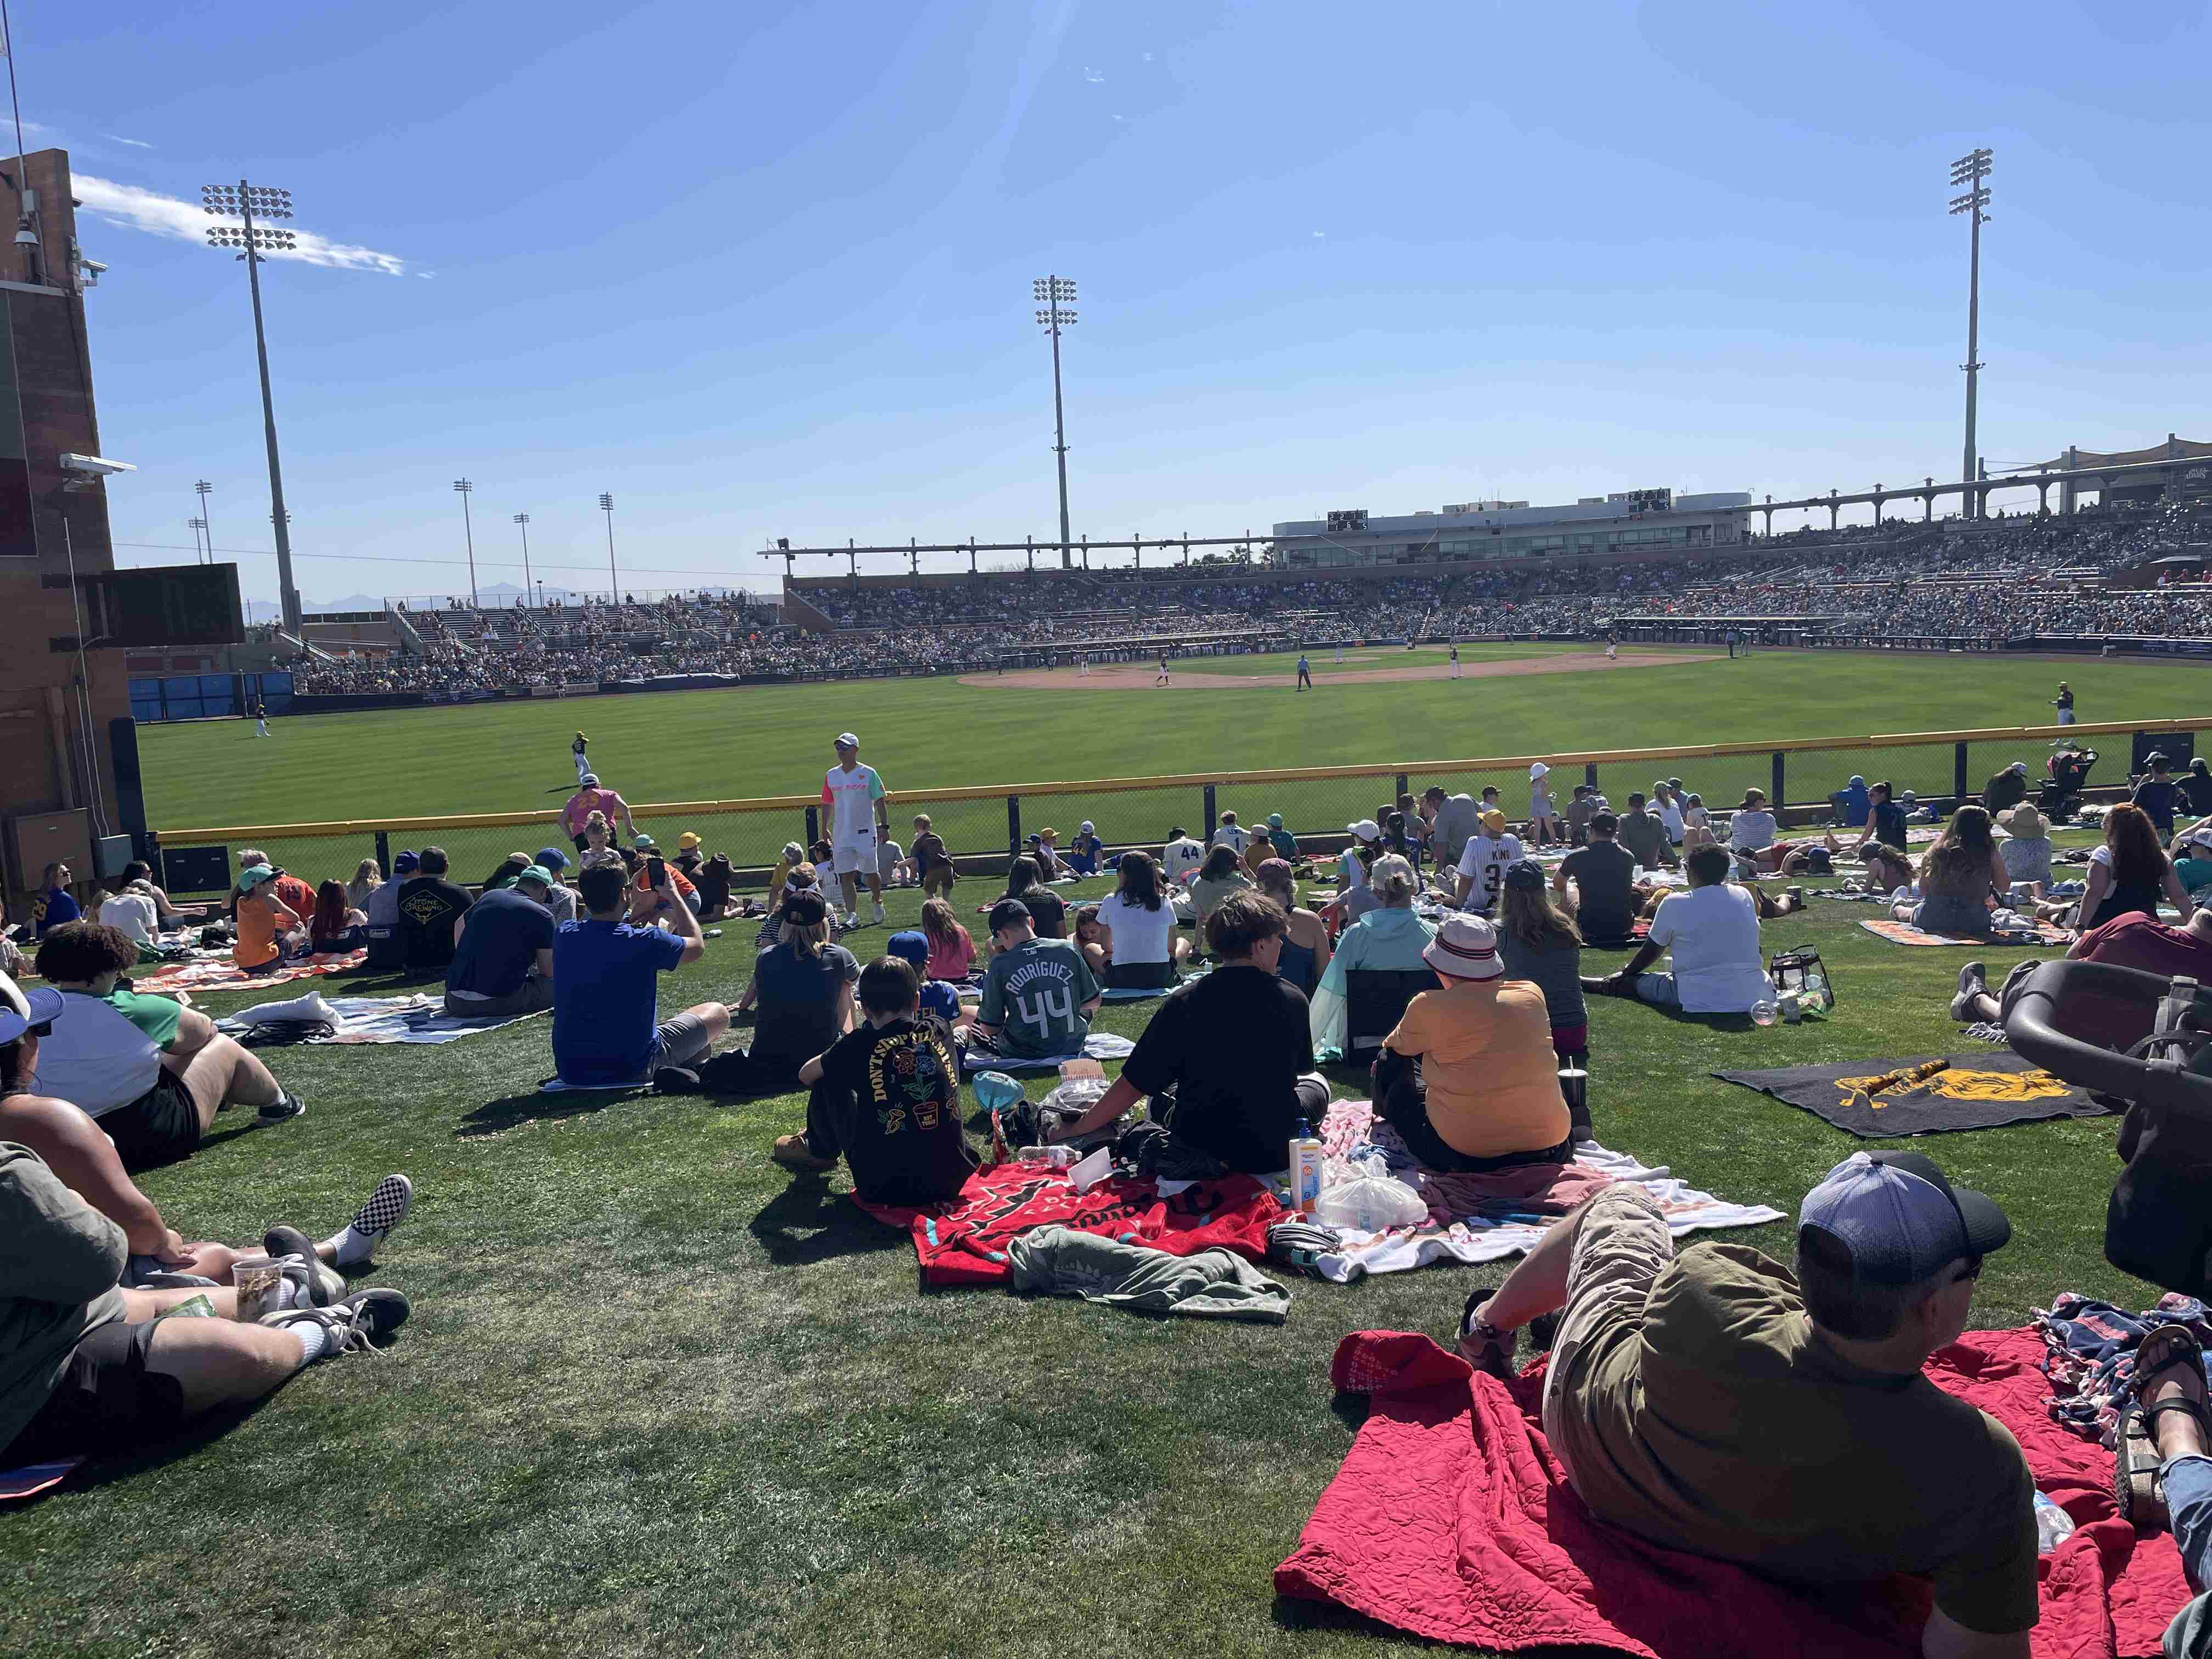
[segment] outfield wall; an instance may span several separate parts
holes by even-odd
[[[2121,784],[2142,737],[2174,734],[2166,747],[2186,753],[2212,714],[2169,720],[1850,736],[1256,771],[1208,770],[1164,776],[1032,782],[892,791],[886,799],[895,840],[909,842],[914,813],[928,811],[937,831],[972,873],[991,869],[1023,845],[1026,834],[1053,825],[1065,847],[1086,819],[1111,848],[1159,845],[1178,824],[1204,840],[1219,811],[1233,810],[1248,827],[1276,812],[1310,851],[1333,851],[1344,845],[1346,825],[1432,783],[1456,794],[1497,786],[1510,818],[1527,817],[1529,765],[1544,761],[1562,808],[1577,781],[1595,782],[1617,806],[1660,777],[1679,777],[1715,811],[1734,807],[1752,786],[1802,810],[1820,811],[1854,773],[1947,806],[2014,760],[2025,760],[2038,778],[2051,741],[2063,733],[2105,751],[2091,785]],[[533,812],[371,818],[325,823],[163,828],[155,832],[162,849],[258,847],[303,878],[349,878],[358,861],[434,843],[447,849],[455,880],[477,884],[508,853],[569,842],[553,809]],[[708,853],[727,854],[744,884],[761,885],[787,841],[811,842],[817,828],[817,794],[633,805],[635,823],[672,854],[682,831],[698,833]],[[207,890],[172,881],[173,893]]]

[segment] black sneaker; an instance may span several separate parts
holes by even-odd
[[[260,1324],[279,1328],[308,1321],[319,1325],[329,1334],[331,1343],[323,1358],[332,1358],[357,1349],[382,1347],[405,1322],[410,1310],[407,1298],[397,1290],[376,1288],[356,1292],[324,1307],[295,1308],[261,1316]]]
[[[304,1267],[312,1305],[325,1307],[344,1293],[344,1279],[333,1269],[321,1262],[313,1243],[297,1229],[278,1224],[264,1233],[264,1252],[273,1259],[298,1258]]]
[[[688,1068],[671,1066],[659,1067],[653,1076],[655,1091],[661,1094],[697,1094],[704,1092],[700,1075],[696,1071]]]
[[[291,1091],[283,1091],[276,1102],[258,1109],[258,1121],[266,1125],[302,1116],[307,1109],[306,1102]]]

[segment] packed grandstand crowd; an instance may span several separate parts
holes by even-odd
[[[406,612],[422,648],[392,657],[313,654],[295,665],[295,689],[303,694],[495,693],[678,675],[814,675],[963,668],[1187,649],[1280,648],[1365,638],[1589,637],[1657,624],[1762,618],[1850,638],[1958,637],[1984,642],[2039,634],[2212,638],[2212,592],[2199,567],[2176,565],[2151,588],[2105,587],[2106,577],[2208,535],[2193,508],[2170,505],[2057,516],[1898,522],[1755,538],[1749,551],[1696,560],[1410,573],[1382,580],[1267,580],[1264,567],[1230,558],[1158,569],[995,572],[891,586],[810,586],[799,593],[830,626],[811,629],[745,595],[703,592],[625,603],[480,610],[453,604]]]

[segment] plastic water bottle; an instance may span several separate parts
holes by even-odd
[[[2075,1524],[2067,1512],[2039,1490],[2034,1493],[2033,1504],[2040,1553],[2051,1553],[2075,1531]]]
[[[1823,969],[1816,965],[1808,970],[1802,989],[1803,1000],[1808,1002],[1817,1001],[1819,1008],[1824,1012],[1832,1009],[1835,1005],[1834,994]]]
[[[1323,1165],[1323,1149],[1322,1140],[1313,1133],[1309,1120],[1301,1119],[1289,1146],[1288,1166],[1291,1172],[1291,1208],[1311,1216],[1321,1194]]]

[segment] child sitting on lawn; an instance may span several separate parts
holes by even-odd
[[[941,1019],[919,1012],[920,983],[910,964],[897,956],[884,956],[861,972],[857,993],[866,1022],[800,1068],[800,1079],[811,1086],[806,1130],[776,1139],[772,1156],[794,1170],[820,1173],[833,1168],[842,1155],[850,1165],[856,1198],[864,1202],[899,1206],[933,1204],[956,1195],[978,1163],[963,1133],[958,1109],[959,1060],[952,1036]]]

